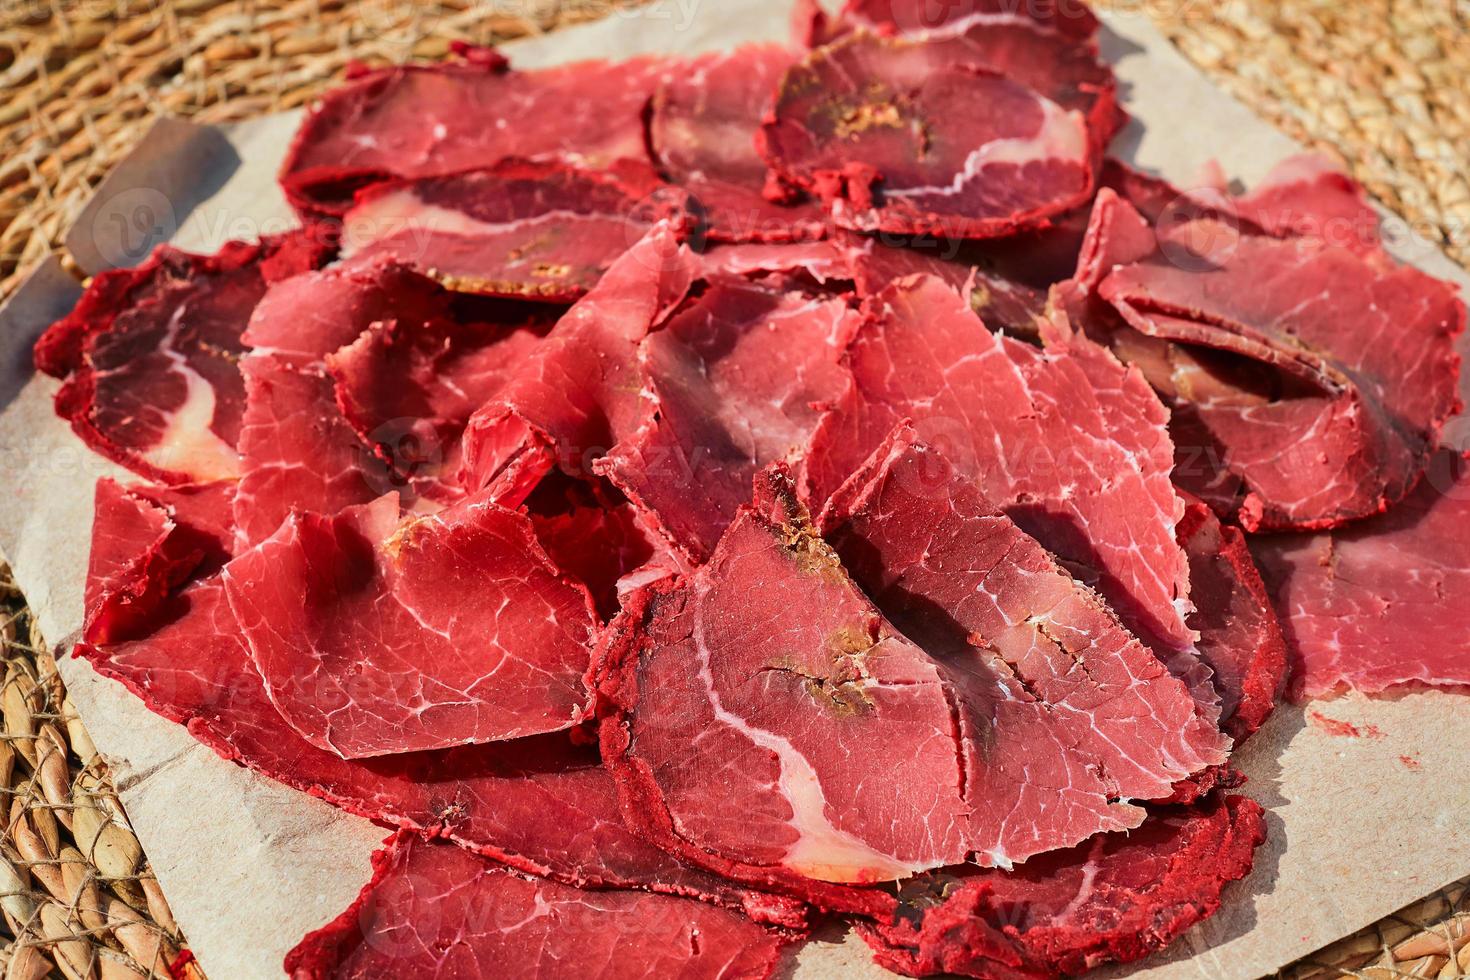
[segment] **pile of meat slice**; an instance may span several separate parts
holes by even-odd
[[[329,94],[307,115],[280,174],[302,228],[205,257],[162,248],[140,268],[103,273],[35,348],[38,367],[62,380],[56,407],[89,445],[147,482],[99,482],[81,656],[228,759],[391,829],[359,901],[290,952],[292,976],[766,977],[824,917],[845,917],[884,966],[913,976],[1044,977],[1142,957],[1236,899],[1266,825],[1229,760],[1291,686],[1299,693],[1469,682],[1470,469],[1439,437],[1458,406],[1456,341],[1465,313],[1454,289],[1388,257],[1357,185],[1316,161],[1292,159],[1245,195],[1216,182],[1181,191],[1105,156],[1123,118],[1090,14],[1021,13],[1013,3],[853,0],[839,17],[803,16],[796,44],[520,72],[491,52],[463,47],[447,62],[365,72]]]

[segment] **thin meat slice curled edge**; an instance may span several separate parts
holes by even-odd
[[[656,584],[634,598],[608,632],[596,671],[607,714],[601,729],[603,753],[618,781],[626,819],[662,847],[730,878],[784,890],[824,906],[874,915],[885,913],[887,893],[859,887],[969,860],[998,865],[1082,840],[1099,830],[1135,826],[1143,813],[1121,799],[1168,796],[1173,782],[1223,758],[1223,738],[1195,714],[1193,697],[1035,544],[1002,516],[974,515],[966,559],[991,562],[1021,616],[1013,625],[990,619],[997,632],[956,645],[929,635],[917,643],[897,631],[865,597],[809,521],[787,478],[775,470],[761,476],[756,504],[740,512],[707,564],[685,579]],[[1028,613],[1054,616],[1051,628],[1027,623]],[[1025,682],[1002,661],[1024,661]],[[1089,630],[1102,636],[1094,648],[1084,637]]]
[[[607,269],[659,219],[683,213],[683,195],[662,183],[645,167],[621,175],[582,170],[559,163],[508,159],[481,170],[381,182],[359,192],[343,220],[343,258],[355,266],[384,256],[421,271],[457,291],[556,302],[573,302],[593,286]]]
[[[622,822],[614,782],[591,747],[578,747],[564,734],[351,761],[305,742],[276,712],[253,665],[217,574],[205,574],[206,563],[195,580],[186,572],[151,579],[147,603],[152,612],[121,629],[116,619],[89,618],[85,641],[74,649],[103,675],[121,682],[155,712],[186,727],[190,734],[222,757],[355,814],[431,836],[443,837],[522,871],[582,887],[639,889],[693,897],[742,910],[756,920],[800,930],[805,924],[805,908],[789,899],[748,890],[691,868],[635,836]],[[95,538],[105,543],[88,574],[88,610],[110,610],[118,606],[120,585],[137,597],[138,569],[158,566],[149,556],[185,554],[202,540],[224,547],[234,538],[227,528],[228,510],[212,492],[193,495],[101,483]]]
[[[274,536],[234,560],[223,570],[225,591],[273,704],[303,739],[348,759],[507,739],[566,729],[580,720],[588,700],[583,683],[598,618],[586,588],[561,576],[536,540],[529,516],[482,501],[465,501],[439,514],[400,521],[398,495],[389,493],[368,505],[350,508],[337,515],[293,514]]]
[[[775,173],[788,183],[814,192],[826,202],[835,223],[854,230],[964,238],[990,238],[1035,226],[1086,201],[1093,190],[1096,164],[1093,139],[1083,113],[1066,109],[1024,84],[957,57],[949,41],[913,41],[858,34],[814,51],[786,74],[772,115],[760,133],[762,154]]]
[[[712,275],[704,291],[671,315],[663,327],[643,341],[641,353],[650,417],[632,438],[614,447],[596,467],[655,521],[659,529],[695,563],[707,557],[740,506],[748,500],[751,481],[760,467],[803,454],[820,417],[820,405],[836,399],[845,387],[846,372],[838,362],[858,319],[844,298],[804,293],[787,282],[763,283]]]
[[[691,193],[705,219],[704,236],[711,242],[786,242],[823,237],[826,227],[820,207],[795,189],[768,187],[768,170],[756,152],[756,137],[783,74],[797,57],[783,45],[760,44],[700,56],[681,72],[671,74],[654,93],[648,127],[650,153],[665,176]]]
[[[509,976],[545,980],[574,976],[588,980],[632,980],[649,976],[685,980],[763,980],[777,969],[786,937],[732,911],[683,898],[632,891],[589,891],[516,873],[450,844],[428,842],[400,832],[373,855],[373,876],[354,903],[333,921],[306,936],[285,958],[286,971],[293,980],[366,980],[389,976],[404,978]]]
[[[957,470],[982,488],[988,500],[1104,595],[1131,631],[1164,652],[1190,650],[1196,638],[1186,622],[1190,566],[1175,537],[1184,506],[1170,479],[1175,454],[1166,429],[1168,414],[1142,377],[1087,340],[1050,327],[1045,350],[988,332],[960,295],[933,276],[901,278],[868,301],[869,317],[848,352],[854,386],[822,420],[803,470],[804,492],[817,507],[878,447],[897,423],[911,418],[921,440],[943,453]]]
[[[601,171],[627,161],[646,161],[642,115],[651,91],[672,65],[659,58],[635,58],[616,63],[588,61],[537,71],[510,71],[503,57],[483,49],[461,49],[462,59],[438,64],[397,66],[369,72],[327,93],[299,126],[278,177],[288,200],[302,214],[341,216],[347,211],[357,190],[382,180],[443,175],[483,166],[511,156],[558,161]]]
[[[1401,685],[1470,686],[1470,612],[1464,598],[1470,594],[1470,459],[1443,449],[1432,458],[1420,486],[1387,513],[1323,533],[1251,536],[1250,546],[1271,589],[1293,656],[1292,696],[1316,697],[1348,689],[1373,694]]]
[[[1074,828],[1102,815],[1099,798],[1088,808],[1085,792],[1173,800],[1181,789],[1143,788],[1155,756],[1196,767],[1221,763],[1226,746],[1209,717],[1202,716],[1185,681],[1171,677],[1157,657],[1120,626],[1100,597],[1065,573],[1037,543],[992,509],[974,484],[959,475],[943,456],[921,443],[910,426],[901,425],[827,505],[821,521],[826,536],[858,584],[888,618],[933,655],[952,663],[961,729],[979,745],[1003,731],[1015,745],[1030,745],[1022,771],[1008,766],[1004,751],[972,757],[966,781],[980,826],[997,838],[994,864],[1002,866],[1055,847],[1059,827]],[[1050,811],[1051,830],[1029,837],[1012,822],[1016,815]],[[993,826],[980,822],[988,807],[1003,815]],[[1214,768],[1194,775],[1209,784]]]
[[[1287,644],[1267,589],[1240,529],[1221,522],[1207,505],[1193,498],[1177,528],[1180,543],[1189,558],[1192,600],[1195,608],[1187,622],[1199,632],[1198,653],[1211,672],[1210,683],[1220,696],[1220,726],[1238,745],[1256,731],[1272,713],[1285,689],[1288,671]]]
[[[956,0],[944,3],[934,3],[927,0],[847,0],[839,15],[840,23],[854,27],[907,34],[960,31],[977,24],[1033,24],[1079,41],[1089,40],[1098,30],[1099,22],[1085,4],[1061,4],[1046,0]]]
[[[590,292],[573,306],[498,392],[471,416],[464,433],[461,482],[473,491],[487,489],[506,506],[518,505],[555,462],[570,476],[589,476],[593,463],[624,438],[632,435],[645,419],[639,345],[659,321],[682,300],[698,274],[698,260],[678,240],[676,229],[662,221],[617,261]]]
[[[1456,384],[1460,362],[1453,343],[1465,326],[1465,308],[1452,287],[1409,267],[1399,267],[1383,252],[1361,252],[1325,244],[1322,238],[1279,238],[1251,233],[1222,218],[1205,215],[1156,228],[1158,247],[1120,268],[1098,268],[1096,294],[1110,309],[1092,316],[1091,329],[1142,370],[1175,409],[1174,429],[1180,441],[1199,451],[1181,465],[1179,477],[1249,530],[1317,529],[1382,512],[1414,488],[1444,425],[1460,408]],[[1094,212],[1091,252],[1123,259],[1120,237],[1137,238],[1144,221],[1127,203],[1104,191]]]
[[[72,313],[49,328],[34,347],[37,368],[65,381],[56,397],[56,411],[92,449],[143,476],[172,483],[206,482],[239,476],[241,466],[236,450],[246,396],[238,362],[246,348],[242,336],[251,312],[270,284],[316,267],[327,251],[308,229],[254,243],[230,242],[213,256],[195,255],[162,245],[138,268],[105,271],[95,278]]]
[[[410,330],[451,316],[450,294],[434,282],[394,263],[380,262],[357,270],[337,266],[274,283],[250,316],[244,340],[251,350],[240,362],[246,395],[238,446],[242,470],[233,506],[237,538],[242,551],[274,534],[293,511],[334,514],[349,506],[368,504],[392,489],[412,489],[394,464],[402,462],[384,451],[385,433],[356,426],[343,409],[360,418],[354,398],[340,398],[326,360],[340,349],[349,351],[367,331]]]
[[[914,977],[952,974],[994,980],[1029,980],[1079,974],[1110,962],[1131,962],[1165,947],[1187,929],[1217,912],[1227,885],[1246,876],[1254,863],[1254,850],[1266,837],[1263,809],[1250,798],[1228,795],[1185,808],[1164,809],[1130,832],[1101,835],[1074,848],[1038,856],[1012,871],[962,869],[951,875],[934,874],[905,898],[901,915],[890,924],[860,924],[858,932],[873,947],[878,964]]]
[[[1117,105],[1117,83],[1111,67],[1102,60],[1096,38],[1096,20],[1088,29],[1078,14],[1084,12],[1080,5],[1065,12],[1052,9],[1054,17],[1036,16],[1048,12],[1032,9],[1030,17],[1010,9],[977,9],[986,6],[1007,6],[965,1],[937,4],[921,1],[890,4],[889,16],[869,26],[875,33],[931,42],[931,50],[955,63],[972,64],[1028,86],[1066,110],[1079,112],[1086,118],[1094,151],[1099,155],[1127,118]],[[882,18],[881,4],[851,4],[842,18],[850,25],[871,18]],[[852,19],[855,6],[869,9]]]

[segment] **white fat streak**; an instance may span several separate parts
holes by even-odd
[[[1042,123],[1037,133],[1028,137],[1014,137],[992,140],[972,150],[948,187],[922,187],[885,190],[885,194],[892,197],[951,195],[960,194],[987,166],[1003,164],[1021,165],[1046,160],[1070,160],[1084,163],[1088,153],[1088,134],[1085,121],[1079,112],[1065,110],[1049,99],[1037,97],[1043,113]]]
[[[930,866],[909,866],[873,848],[856,836],[833,826],[825,815],[825,799],[818,776],[810,763],[788,739],[752,726],[744,719],[726,710],[715,687],[710,662],[710,652],[703,641],[702,610],[698,615],[694,635],[700,659],[699,675],[705,687],[717,721],[737,731],[756,744],[776,754],[780,767],[779,787],[794,812],[788,823],[797,831],[797,840],[788,849],[783,864],[808,878],[833,882],[865,882],[901,879]]]
[[[462,212],[436,205],[426,204],[410,190],[398,190],[381,196],[354,208],[345,220],[341,257],[345,259],[372,243],[407,230],[419,240],[434,234],[452,234],[468,236],[493,236],[510,230],[567,218],[587,217],[567,210],[557,210],[510,222],[485,222],[470,217]]]
[[[1050,33],[1029,16],[1016,11],[978,11],[939,26],[910,33],[909,37],[920,39],[943,38],[965,33],[974,27],[987,26],[1016,26],[1029,28],[1041,33]]]
[[[236,450],[217,435],[211,428],[216,406],[215,392],[210,384],[189,366],[183,355],[168,346],[178,329],[181,310],[175,316],[162,352],[173,362],[172,369],[182,376],[187,387],[184,404],[170,415],[158,444],[140,454],[147,462],[161,469],[187,473],[193,479],[201,482],[240,477],[240,461]]]
[[[1054,918],[1054,922],[1068,922],[1071,917],[1093,893],[1098,867],[1097,863],[1103,850],[1100,836],[1092,846],[1088,861],[1083,869],[1082,880],[1074,897]]]

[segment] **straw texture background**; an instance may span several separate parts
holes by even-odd
[[[637,0],[282,0],[0,0],[0,297],[57,244],[93,188],[157,116],[168,113],[213,123],[298,106],[338,80],[349,62],[383,63],[445,55],[451,39],[492,44],[600,16]],[[1415,230],[1470,266],[1470,7],[1462,0],[1102,0],[1101,6],[1141,8],[1213,79],[1288,133],[1334,156]],[[72,711],[41,638],[34,634],[21,597],[0,567],[0,634],[5,662],[0,699],[0,964],[4,980],[158,977],[182,961],[186,974],[201,978],[143,855],[112,792],[105,767]],[[1352,976],[1369,978],[1470,976],[1470,889],[1463,881],[1284,971],[1288,978]]]

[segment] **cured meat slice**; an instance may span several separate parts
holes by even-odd
[[[638,428],[644,416],[637,348],[649,330],[682,299],[697,275],[697,259],[678,242],[673,228],[662,222],[617,261],[594,289],[570,309],[496,396],[474,413],[465,431],[462,483],[474,490],[495,486],[498,498],[509,507],[523,499],[548,466],[547,459],[553,452],[564,471],[573,476],[591,476],[591,463]]]
[[[510,159],[486,169],[378,183],[361,191],[343,220],[343,256],[354,264],[385,257],[426,273],[452,289],[492,295],[571,303],[592,287],[611,264],[648,231],[654,221],[682,213],[682,202],[672,188],[662,187],[651,172],[640,172],[625,180],[556,163]]]
[[[239,475],[239,461],[235,451],[244,407],[244,386],[236,363],[244,350],[241,337],[248,317],[270,282],[314,268],[326,253],[317,237],[306,231],[253,243],[230,242],[216,255],[203,257],[161,245],[142,266],[99,273],[73,312],[52,326],[35,344],[36,367],[65,381],[57,395],[56,410],[91,448],[145,477],[175,483],[207,482]]]
[[[857,34],[815,51],[786,74],[772,116],[762,129],[762,153],[781,178],[821,196],[836,224],[857,230],[904,234],[931,234],[947,238],[994,237],[1037,225],[1084,202],[1092,194],[1096,153],[1086,116],[984,66],[958,57],[951,41],[912,41]],[[971,111],[955,114],[955,105],[967,105]]]
[[[859,296],[872,296],[899,278],[920,273],[932,274],[969,298],[971,307],[988,328],[1031,338],[1038,337],[1038,320],[1046,313],[1049,287],[1073,277],[1088,221],[1085,209],[1059,217],[1051,227],[991,240],[961,241],[918,237],[905,241],[850,235],[845,238]]]
[[[662,546],[645,530],[632,505],[606,483],[577,480],[555,472],[545,477],[525,503],[537,537],[557,567],[586,585],[604,622],[616,614],[627,580],[662,557]]]
[[[713,246],[699,256],[703,275],[712,276],[721,274],[754,277],[770,273],[783,273],[805,276],[818,286],[836,286],[852,278],[853,270],[850,264],[848,250],[828,239],[790,243],[736,243]]]
[[[803,923],[803,908],[787,899],[750,892],[691,869],[633,835],[622,823],[613,781],[592,750],[575,747],[565,734],[366,760],[348,760],[308,744],[286,725],[268,700],[217,575],[189,583],[165,597],[169,614],[152,632],[123,641],[81,643],[74,649],[102,673],[124,684],[158,714],[187,726],[191,734],[223,757],[358,815],[450,839],[525,871],[591,887],[634,888],[694,896],[741,908],[758,920],[798,927]],[[153,544],[158,507],[137,493],[126,496],[137,513],[97,526],[97,537],[110,542],[107,552],[126,562],[129,545],[140,556]],[[175,524],[184,513],[174,509]]]
[[[652,416],[630,439],[614,447],[596,467],[655,520],[664,534],[695,563],[707,557],[739,507],[749,499],[751,480],[763,466],[804,453],[820,416],[820,406],[842,395],[848,374],[838,361],[858,322],[844,299],[808,295],[772,284],[717,278],[643,342],[642,358]]]
[[[1073,36],[1027,16],[995,19],[959,20],[947,29],[922,34],[934,56],[995,72],[1030,88],[1067,111],[1078,113],[1087,120],[1094,155],[1099,155],[1127,119],[1116,103],[1116,80],[1110,67],[1102,62],[1095,39]]]
[[[992,562],[994,579],[1015,575],[1015,588],[997,603],[1056,615],[1058,640],[1046,640],[1045,629],[1018,623],[972,642],[925,634],[921,646],[897,632],[866,599],[810,523],[783,475],[766,473],[755,505],[740,512],[707,564],[688,577],[655,585],[628,604],[603,646],[599,689],[617,711],[601,725],[602,751],[619,782],[626,818],[663,847],[729,877],[787,890],[829,907],[873,913],[881,892],[844,886],[898,879],[970,858],[998,865],[1083,839],[1099,829],[1132,826],[1143,814],[1115,797],[1168,795],[1173,780],[1219,757],[1219,734],[1195,720],[1194,701],[1151,655],[1113,623],[1093,659],[1078,625],[1095,630],[1111,620],[1035,544],[1003,517],[981,518],[961,531],[975,550],[965,559]],[[1046,688],[1026,700],[1055,704],[1055,713],[1013,704],[992,692],[1018,675],[983,655],[993,645],[1029,662],[1010,690],[1020,699],[1032,679]],[[1091,733],[1096,725],[1127,740],[1119,746]],[[1022,595],[1050,591],[1029,607]],[[1098,753],[1106,754],[1106,777],[1099,770]],[[891,486],[916,478],[906,471]]]
[[[286,357],[254,353],[240,364],[246,380],[247,403],[238,444],[244,465],[233,503],[236,534],[241,547],[255,544],[275,533],[292,513],[300,510],[329,515],[351,506],[366,504],[401,485],[339,410],[331,377],[315,365],[296,366]]]
[[[460,466],[461,436],[470,416],[504,385],[541,342],[548,329],[535,318],[522,322],[494,323],[467,322],[452,315],[425,321],[398,318],[373,322],[355,341],[326,356],[325,365],[334,382],[336,402],[346,420],[391,472],[392,482],[438,501],[450,501],[464,493],[456,479]]]
[[[1329,246],[1347,249],[1364,255],[1379,252],[1382,247],[1379,215],[1367,200],[1360,185],[1324,156],[1317,154],[1301,154],[1283,160],[1249,191],[1233,200],[1234,211],[1243,219],[1278,237],[1305,237]]]
[[[826,231],[821,209],[797,192],[777,188],[776,198],[795,197],[789,205],[766,197],[768,170],[756,152],[756,136],[784,73],[797,58],[785,45],[746,45],[732,52],[706,54],[666,80],[654,94],[649,129],[650,151],[663,174],[692,193],[704,214],[708,241],[720,242],[779,242],[821,237]]]
[[[1372,694],[1400,685],[1470,685],[1470,624],[1463,599],[1470,587],[1470,461],[1443,449],[1433,458],[1419,487],[1385,514],[1329,531],[1308,535],[1253,536],[1249,543],[1271,588],[1293,656],[1292,696],[1313,698],[1346,688]]]
[[[876,914],[891,912],[892,900],[881,890],[849,887],[910,876],[915,870],[964,859],[962,780],[950,711],[937,669],[920,650],[889,627],[845,575],[838,561],[805,520],[778,523],[749,507],[738,516],[709,562],[690,577],[661,582],[631,597],[608,631],[597,669],[601,694],[618,714],[601,722],[602,752],[618,781],[625,819],[660,846],[726,876],[792,890],[825,907]]]
[[[1453,345],[1465,322],[1465,308],[1451,286],[1378,255],[1365,256],[1300,238],[1285,240],[1235,232],[1213,219],[1205,217],[1158,229],[1160,250],[1148,258],[1110,273],[1098,287],[1097,294],[1115,308],[1129,328],[1115,345],[1125,357],[1140,364],[1190,430],[1212,440],[1204,455],[1240,480],[1241,490],[1229,506],[1247,529],[1321,528],[1382,511],[1413,488],[1446,420],[1460,409],[1456,389],[1459,361]]]
[[[444,503],[463,494],[457,483],[461,434],[470,414],[503,385],[549,329],[551,308],[457,295],[402,265],[381,259],[336,267],[275,285],[258,306],[245,336],[253,348],[245,370],[254,380],[246,446],[239,526],[250,544],[273,532],[291,507],[325,513],[372,500],[393,488]],[[344,475],[355,493],[313,494],[311,474]],[[278,478],[284,470],[302,477],[294,491]],[[290,402],[279,412],[272,403],[283,398]],[[270,495],[255,492],[261,483],[271,488]],[[283,392],[265,385],[277,378]]]
[[[450,295],[431,280],[403,266],[385,260],[353,266],[338,265],[278,283],[269,290],[252,313],[243,339],[255,355],[272,355],[296,365],[318,364],[329,354],[356,340],[368,327],[377,322],[398,319],[422,322],[451,316]]]
[[[911,426],[900,426],[870,460],[829,502],[821,520],[827,537],[857,582],[892,622],[950,668],[963,732],[986,752],[971,756],[965,784],[972,798],[974,832],[993,835],[997,865],[1059,846],[1056,835],[1073,834],[1090,818],[1105,827],[1118,816],[1104,804],[1114,798],[1165,798],[1173,792],[1157,774],[1171,767],[1182,774],[1223,761],[1224,746],[1211,718],[1198,711],[1188,687],[1118,623],[1101,599],[1058,566],[1041,546],[987,504],[977,486],[959,475],[944,457],[918,442]],[[1017,816],[1047,812],[1047,830],[1016,823]],[[1015,745],[1026,766],[1021,771],[1008,765],[1006,744]]]
[[[1053,330],[1046,351],[986,331],[961,297],[932,276],[902,279],[869,301],[871,315],[848,352],[855,385],[821,422],[802,476],[808,497],[819,504],[851,475],[899,422],[911,418],[921,439],[944,454],[959,472],[979,485],[990,502],[1102,592],[1133,632],[1163,650],[1187,650],[1195,638],[1186,623],[1189,565],[1174,533],[1184,507],[1170,480],[1174,452],[1166,430],[1167,412],[1142,377],[1084,338]]]
[[[270,699],[286,721],[311,744],[350,759],[506,739],[570,728],[581,716],[588,697],[583,686],[596,619],[590,596],[582,587],[563,578],[536,541],[529,517],[487,502],[469,500],[437,515],[400,520],[397,495],[391,494],[333,516],[294,513],[273,537],[233,560],[224,570],[225,590]]]
[[[1051,0],[960,0],[956,2],[934,3],[923,0],[848,0],[839,16],[840,21],[854,26],[906,34],[951,33],[963,31],[977,25],[1036,24],[1077,40],[1085,40],[1096,34],[1100,23],[1085,4],[1056,3]]]
[[[270,703],[251,664],[217,579],[207,580],[182,593],[187,613],[147,638],[105,647],[81,646],[77,650],[102,673],[125,684],[154,711],[187,726],[191,734],[223,757],[354,813],[428,833],[439,834],[526,871],[599,887],[633,887],[712,898],[772,921],[800,921],[799,909],[778,899],[747,892],[689,868],[633,835],[623,824],[613,783],[593,753],[580,753],[562,735],[368,760],[347,760],[308,744],[285,725]]]
[[[1358,184],[1324,156],[1308,153],[1282,159],[1253,189],[1241,195],[1231,195],[1218,165],[1210,165],[1200,186],[1181,189],[1158,177],[1137,171],[1114,159],[1106,160],[1101,180],[1157,226],[1209,216],[1227,223],[1233,231],[1283,238],[1305,238],[1313,245],[1343,248],[1365,256],[1382,253],[1379,216]]]
[[[1210,508],[1201,501],[1192,499],[1178,527],[1179,540],[1189,559],[1192,601],[1195,608],[1187,623],[1200,633],[1197,648],[1201,661],[1211,670],[1211,680],[1220,697],[1220,725],[1239,744],[1257,730],[1273,710],[1284,689],[1287,675],[1286,643],[1266,589],[1239,528],[1221,524]]]
[[[930,894],[915,891],[893,924],[860,924],[859,933],[874,949],[877,963],[912,977],[951,974],[995,980],[1075,975],[1109,962],[1132,962],[1166,946],[1190,927],[1216,913],[1227,885],[1246,876],[1252,867],[1255,848],[1266,839],[1262,808],[1249,798],[1226,795],[1189,808],[1162,811],[1131,832],[1102,835],[1072,849],[1044,854],[1013,870],[963,870],[952,876],[935,875],[926,879]]]
[[[95,492],[94,531],[87,576],[85,599],[86,639],[95,643],[116,642],[150,632],[165,613],[170,592],[194,576],[208,575],[222,566],[229,557],[232,543],[231,508],[234,486],[232,480],[196,486],[171,487],[143,485],[125,487],[106,477],[98,481]]]
[[[442,175],[485,166],[507,157],[554,159],[600,171],[624,161],[646,161],[642,114],[656,85],[671,65],[661,59],[638,58],[616,63],[588,61],[532,72],[508,71],[503,59],[472,58],[443,64],[403,66],[373,71],[327,93],[298,129],[279,176],[288,200],[303,214],[341,215],[349,209],[355,191],[379,180]]]
[[[572,976],[594,980],[618,980],[656,976],[689,980],[737,980],[769,977],[779,963],[784,937],[733,912],[681,898],[629,891],[587,891],[519,874],[448,844],[426,842],[401,832],[373,855],[373,876],[354,903],[333,921],[309,935],[285,957],[286,972],[295,980],[329,980],[508,975],[549,980]]]

